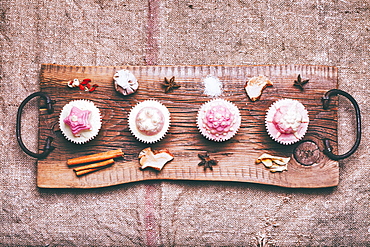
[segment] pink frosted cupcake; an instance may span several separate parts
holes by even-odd
[[[128,120],[129,128],[132,134],[140,141],[146,143],[154,143],[161,140],[166,134],[169,128],[170,124],[170,114],[168,110],[164,105],[157,101],[153,100],[147,100],[138,104],[131,109]]]
[[[290,99],[281,99],[272,104],[268,110],[266,115],[265,122],[267,131],[270,137],[274,140],[281,144],[288,145],[292,144],[297,142],[303,138],[306,132],[308,127],[309,121],[308,113],[304,106],[299,101]]]
[[[83,144],[95,138],[97,135],[101,127],[101,117],[99,109],[95,106],[93,102],[86,100],[74,100],[64,106],[62,110],[59,118],[59,122],[60,128],[62,132],[66,139],[74,143],[79,144]]]
[[[236,105],[228,101],[221,99],[215,99],[209,101],[201,106],[200,110],[198,112],[197,121],[197,125],[201,134],[208,139],[214,141],[220,142],[228,140],[232,138],[237,132],[240,126],[241,122],[241,118],[239,110]]]

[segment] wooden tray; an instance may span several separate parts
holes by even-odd
[[[232,66],[132,66],[110,67],[81,67],[46,64],[41,67],[40,84],[41,91],[48,94],[56,102],[54,114],[47,114],[44,108],[40,110],[39,148],[42,149],[46,136],[53,136],[55,149],[47,158],[38,161],[37,174],[37,186],[44,188],[95,188],[145,180],[167,179],[174,180],[203,180],[248,182],[298,188],[313,188],[337,186],[339,178],[339,169],[338,162],[329,159],[321,152],[318,162],[310,166],[301,165],[294,159],[293,151],[297,144],[289,146],[284,146],[276,143],[266,133],[264,123],[265,112],[274,101],[284,98],[296,99],[305,105],[309,113],[310,123],[305,139],[316,141],[322,151],[321,140],[325,137],[330,139],[336,153],[337,147],[337,100],[332,101],[330,110],[323,110],[320,99],[326,91],[337,87],[337,71],[336,67],[300,65]],[[166,105],[171,114],[171,127],[163,140],[150,146],[155,150],[166,148],[176,157],[159,172],[152,169],[140,170],[137,156],[140,151],[149,146],[136,140],[129,131],[127,124],[127,117],[131,107],[146,99],[155,99]],[[223,93],[220,97],[229,100],[239,107],[242,117],[241,127],[236,136],[229,141],[218,143],[206,140],[199,132],[196,125],[197,111],[202,104],[212,98],[204,93],[203,79],[208,75],[215,75],[223,82]],[[93,101],[99,108],[102,114],[102,129],[95,139],[84,145],[73,144],[65,139],[59,130],[58,119],[62,107],[70,101],[76,99],[87,99]],[[122,148],[125,154],[124,158],[118,161],[111,167],[78,178],[66,164],[67,159],[109,150]],[[120,69],[128,69],[136,76],[140,84],[139,90],[133,95],[123,96],[115,92],[113,85],[113,74]],[[249,77],[264,75],[274,82],[273,86],[265,89],[260,100],[251,102],[245,93],[244,86]],[[264,153],[292,158],[288,165],[288,171],[272,173],[261,164],[255,164],[255,160]],[[91,93],[67,87],[67,82],[75,78],[82,79],[88,78],[99,85],[96,91]],[[198,164],[200,160],[197,154],[207,152],[219,162],[212,171],[208,169],[204,171]],[[166,95],[161,85],[166,77],[171,79],[172,75],[181,87]],[[304,92],[292,84],[299,74],[310,81],[304,87]]]

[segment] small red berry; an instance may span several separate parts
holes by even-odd
[[[91,79],[84,79],[81,83],[82,85],[86,85],[91,82]]]
[[[89,91],[90,92],[91,92],[95,91],[98,86],[97,84],[94,84]]]

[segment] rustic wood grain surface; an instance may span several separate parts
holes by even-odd
[[[333,101],[330,110],[323,110],[320,99],[326,91],[337,87],[337,71],[336,67],[295,65],[243,66],[158,66],[82,67],[45,64],[41,70],[40,89],[56,101],[54,114],[48,114],[41,108],[40,121],[39,148],[43,147],[46,136],[54,137],[53,145],[57,148],[45,159],[38,161],[37,176],[38,187],[49,188],[91,188],[108,186],[143,180],[163,179],[235,181],[268,184],[286,187],[329,187],[338,185],[339,173],[338,162],[332,161],[320,152],[320,157],[316,164],[309,166],[300,165],[294,158],[293,151],[297,145],[286,146],[275,143],[266,133],[264,123],[265,112],[274,101],[284,98],[298,99],[309,111],[310,123],[305,139],[315,141],[322,151],[321,138],[329,138],[336,152],[337,146],[337,100]],[[196,124],[196,117],[199,107],[213,97],[204,94],[203,80],[208,75],[217,76],[223,84],[223,92],[220,97],[228,100],[237,105],[242,116],[241,126],[237,134],[231,140],[220,143],[209,141],[199,134]],[[59,130],[58,119],[62,107],[70,101],[78,99],[85,99],[93,101],[102,113],[102,128],[95,139],[83,145],[76,145],[65,139]],[[167,106],[171,115],[171,126],[165,138],[160,142],[150,145],[137,141],[130,133],[127,123],[127,116],[133,106],[146,99],[155,99]],[[77,178],[72,169],[65,164],[67,159],[118,148],[122,148],[125,154],[124,158],[116,160],[114,166]],[[159,172],[152,169],[140,170],[137,156],[140,151],[149,146],[155,150],[166,148],[176,157]],[[139,89],[134,95],[123,96],[114,91],[113,76],[118,69],[128,69],[136,76],[140,84]],[[250,77],[264,75],[270,78],[274,85],[265,89],[259,101],[251,102],[244,91],[244,85]],[[256,165],[255,160],[264,153],[292,158],[288,165],[288,171],[272,173],[261,164]],[[67,87],[67,82],[75,78],[82,79],[88,78],[100,86],[91,93]],[[196,165],[200,162],[198,153],[207,153],[219,162],[212,171]],[[165,77],[173,77],[181,87],[170,93],[165,94],[162,85]],[[311,81],[302,90],[292,85],[298,74]]]

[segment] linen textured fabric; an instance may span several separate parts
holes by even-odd
[[[370,69],[370,2],[361,0],[319,0],[315,1],[259,0],[194,0],[190,1],[170,0],[129,1],[123,0],[0,0],[0,156],[1,184],[0,245],[7,246],[238,246],[308,246],[363,246],[370,245],[370,182],[369,178],[370,132],[369,128]],[[141,182],[91,190],[41,189],[36,188],[36,161],[21,151],[15,137],[16,113],[19,105],[28,95],[39,90],[40,65],[44,62],[71,65],[117,66],[128,65],[212,65],[308,64],[338,66],[339,88],[351,94],[360,105],[363,124],[362,143],[355,154],[340,162],[340,182],[337,187],[321,189],[291,189],[246,183],[175,181],[161,181]],[[339,152],[343,153],[350,149],[355,139],[355,123],[353,106],[341,97],[339,111]],[[38,140],[38,116],[37,101],[33,100],[24,109],[22,125],[23,139],[29,149],[36,150]]]

